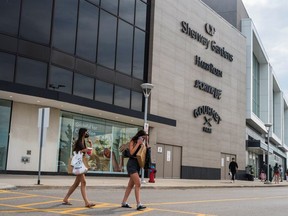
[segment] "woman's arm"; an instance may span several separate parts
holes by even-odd
[[[137,141],[136,145],[134,145],[134,141],[132,140],[130,141],[129,146],[130,155],[134,155],[134,154],[138,148],[139,146],[143,144],[143,139],[141,138],[140,137]]]

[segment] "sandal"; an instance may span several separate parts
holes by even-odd
[[[84,205],[86,206],[84,207],[91,208],[97,204],[91,203],[87,204],[89,205]]]

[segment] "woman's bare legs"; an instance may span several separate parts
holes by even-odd
[[[71,195],[79,185],[80,183],[80,176],[76,176],[75,180],[73,184],[69,189],[68,192],[63,200],[63,203],[67,203],[69,202],[68,200]]]
[[[140,204],[140,185],[141,187],[140,179],[138,173],[133,173],[132,175],[131,173],[129,180],[128,185],[127,187],[123,198],[122,203],[126,203],[130,194],[132,189],[133,189],[133,188],[135,184],[135,196],[137,204]]]
[[[69,189],[67,194],[63,200],[64,203],[68,203],[69,202],[68,200],[71,195],[79,185],[81,182],[81,193],[86,207],[91,207],[96,205],[92,203],[89,203],[87,196],[86,189],[86,181],[85,174],[80,174],[82,175],[77,175],[75,180],[73,184]]]

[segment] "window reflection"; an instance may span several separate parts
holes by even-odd
[[[96,80],[95,93],[95,100],[107,103],[112,104],[113,100],[113,85],[109,83],[104,82],[99,80]]]
[[[142,31],[138,29],[135,29],[134,49],[133,70],[133,75],[134,77],[139,79],[143,79],[144,73],[144,66],[145,48],[145,32]]]
[[[53,46],[59,49],[69,53],[74,54],[75,45],[76,29],[77,17],[77,13],[78,1],[76,0],[55,0],[54,20],[53,35]]]
[[[117,15],[118,5],[118,0],[102,0],[101,3],[101,8],[103,8],[108,11],[116,15]]]
[[[77,49],[76,52],[77,55],[92,61],[95,62],[96,58],[96,44],[97,40],[98,22],[98,13],[99,9],[95,6],[83,0],[81,0],[80,3],[79,17],[78,26]]]
[[[0,120],[1,118],[0,125],[0,170],[4,170],[6,169],[6,165],[8,150],[8,141],[10,124],[11,108],[12,102],[0,99]]]
[[[123,107],[128,108],[130,107],[130,90],[122,87],[116,86],[115,86],[114,102],[114,106],[115,105]]]
[[[13,35],[17,35],[18,31],[18,27],[20,10],[20,5],[21,1],[17,0],[10,0],[8,1],[0,1],[0,31],[6,33],[12,34]]]
[[[115,50],[116,42],[115,44],[116,38],[116,26],[117,18],[113,16],[104,11],[101,11],[100,18],[100,23],[98,53],[98,63],[100,64],[108,67],[114,69],[115,55]]]
[[[36,42],[48,44],[50,40],[51,14],[52,16],[52,1],[50,0],[26,0],[22,2],[21,22],[20,25],[20,35],[25,38]]]
[[[57,67],[52,65],[50,68],[49,79],[49,89],[50,89],[54,90],[71,94],[72,92],[72,82],[73,72]]]
[[[131,98],[131,109],[139,111],[142,111],[142,104],[143,94],[138,92],[132,91]]]
[[[74,77],[73,94],[79,96],[91,99],[93,99],[94,85],[94,79],[80,74],[75,73]]]
[[[129,75],[131,75],[132,55],[133,35],[133,27],[127,23],[120,20],[119,19],[118,32],[117,52],[117,54],[116,69]]]
[[[119,16],[123,19],[124,19],[129,22],[133,24],[134,24],[134,14],[135,0],[121,0],[119,3]],[[146,17],[145,18],[146,20]]]
[[[3,80],[13,82],[14,74],[15,56],[7,53],[0,52],[0,80]]]
[[[144,30],[146,30],[146,20],[147,6],[146,4],[139,0],[136,0],[136,12],[135,25],[139,27]]]
[[[43,88],[47,87],[46,86],[47,68],[47,64],[45,63],[34,60],[21,57],[18,57],[17,61],[16,82],[17,83]]]
[[[92,142],[92,153],[88,160],[89,168],[88,172],[103,173],[127,173],[126,165],[129,158],[124,158],[119,150],[120,146],[130,141],[140,128],[139,126],[126,124],[82,115],[63,112],[61,115],[61,120],[59,152],[59,165],[60,163],[59,172],[67,172],[67,163],[72,153],[72,148],[73,144],[77,138],[79,129],[83,127],[88,129],[89,138]]]

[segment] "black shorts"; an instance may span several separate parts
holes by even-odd
[[[128,162],[127,163],[127,171],[130,176],[130,174],[139,173],[140,169],[140,167],[138,163],[137,158],[129,158]]]

